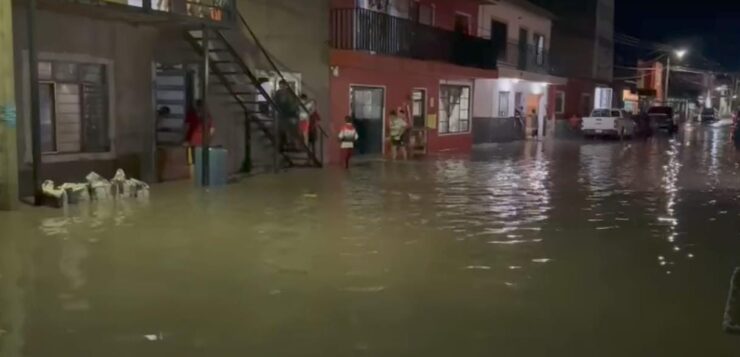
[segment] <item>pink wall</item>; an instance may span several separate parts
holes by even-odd
[[[477,1],[469,0],[460,0],[456,1],[452,0],[420,0],[421,3],[434,5],[435,11],[435,26],[444,28],[448,30],[454,30],[455,16],[457,12],[465,13],[470,15],[471,27],[471,34],[478,34],[478,10],[479,6]]]
[[[434,62],[372,55],[359,52],[336,50],[331,50],[331,65],[338,69],[339,75],[332,77],[330,87],[332,129],[335,133],[342,124],[344,116],[350,113],[349,102],[349,89],[351,85],[383,86],[385,90],[385,114],[387,118],[389,112],[408,102],[413,89],[427,89],[427,114],[438,114],[439,85],[441,80],[471,81],[476,78],[497,78],[496,71],[481,70]],[[436,130],[428,130],[428,153],[451,151],[466,152],[472,148],[472,133],[439,135]],[[331,162],[337,162],[339,153],[338,147],[331,146],[329,158]]]

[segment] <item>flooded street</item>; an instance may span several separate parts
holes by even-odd
[[[0,357],[37,356],[740,356],[740,337],[726,334],[720,329],[731,272],[740,262],[740,154],[729,144],[729,128],[690,127],[674,140],[665,137],[631,142],[601,141],[509,144],[480,149],[471,156],[405,163],[366,162],[346,174],[338,170],[302,171],[256,177],[207,194],[182,183],[154,186],[149,202],[126,201],[62,210],[23,208],[20,212],[0,213]]]

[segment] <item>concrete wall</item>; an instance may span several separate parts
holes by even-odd
[[[528,30],[528,36],[527,43],[534,46],[534,33],[545,36],[545,47],[550,48],[552,21],[548,18],[531,12],[523,8],[507,2],[502,1],[494,5],[480,5],[479,16],[478,36],[485,38],[490,38],[491,28],[491,21],[494,20],[508,24],[508,39],[510,43],[517,43],[519,40],[519,32],[520,28],[524,28]]]
[[[327,129],[330,106],[329,94],[330,88],[329,47],[329,30],[330,0],[237,0],[238,9],[263,45],[275,58],[281,71],[300,74],[302,80],[301,90],[316,100],[319,113],[323,119],[321,125]],[[257,68],[269,69],[265,62],[256,61]],[[259,53],[252,53],[252,57],[259,58]],[[243,51],[250,51],[246,45]],[[247,35],[243,40],[250,40]]]
[[[132,174],[147,179],[151,178],[152,158],[148,154],[153,144],[154,112],[152,101],[152,62],[157,33],[155,29],[145,26],[135,26],[122,22],[97,20],[92,18],[39,10],[37,21],[37,47],[41,58],[71,59],[104,63],[108,65],[110,131],[112,148],[108,153],[86,154],[43,155],[43,178],[57,181],[82,180],[87,172],[95,170],[107,176],[111,175],[116,167],[122,167]],[[31,156],[29,115],[30,111],[30,91],[25,14],[24,7],[16,6],[13,11],[14,23],[16,86],[18,114],[19,160],[24,192],[28,194]]]
[[[498,143],[515,141],[524,139],[525,132],[520,123],[513,117],[498,118],[490,117],[476,117],[473,119],[474,133],[474,144]]]
[[[614,54],[615,10],[615,0],[597,0],[596,23],[596,42],[594,58],[594,78],[597,79],[611,82],[613,78]]]
[[[473,117],[501,117],[499,110],[500,105],[499,100],[499,92],[509,92],[508,111],[503,117],[513,117],[517,103],[515,103],[517,92],[521,92],[523,104],[525,108],[528,106],[533,107],[535,103],[527,103],[535,97],[539,98],[544,96],[547,87],[543,83],[503,78],[501,79],[482,79],[476,80],[476,90]]]

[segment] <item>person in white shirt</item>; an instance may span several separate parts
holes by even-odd
[[[340,142],[341,156],[341,160],[345,168],[345,169],[349,169],[349,163],[354,149],[354,145],[359,137],[355,128],[352,122],[353,121],[351,116],[345,116],[345,123],[339,133],[338,136]]]

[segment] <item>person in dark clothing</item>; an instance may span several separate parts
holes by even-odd
[[[286,80],[281,80],[279,83],[279,88],[273,97],[278,110],[278,118],[280,129],[280,141],[283,146],[299,138],[297,130],[297,125],[300,108],[300,104],[297,97],[292,92]]]

